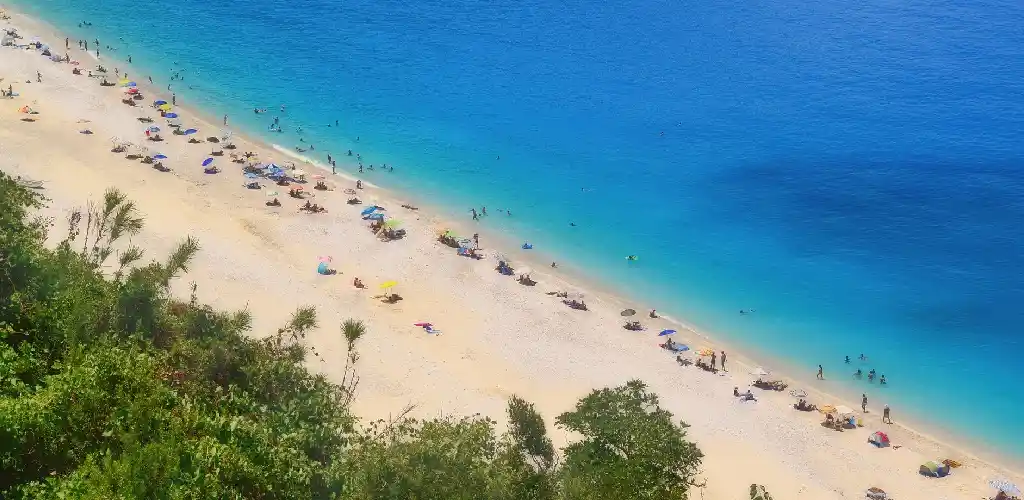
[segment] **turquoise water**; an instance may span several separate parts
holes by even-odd
[[[231,115],[232,124],[291,148],[301,137],[321,154],[355,149],[368,164],[393,164],[396,173],[366,172],[364,179],[416,193],[468,218],[468,207],[489,207],[483,226],[507,230],[676,316],[813,372],[818,363],[848,391],[868,392],[868,398],[1023,459],[1024,433],[1018,432],[1024,389],[1017,381],[1022,355],[1024,232],[1024,82],[1024,4],[1008,1],[964,1],[754,2],[739,5],[646,1],[619,7],[582,2],[423,2],[307,0],[297,2],[188,0],[126,5],[112,0],[20,0],[17,4],[73,35],[115,45],[118,60],[133,55],[132,77],[148,75],[165,84],[173,71],[184,71],[185,82],[172,82],[182,101]],[[887,388],[848,379],[857,366],[887,375]],[[266,132],[272,116],[280,116],[285,134]],[[842,358],[862,353],[871,361],[845,366]],[[622,258],[630,253],[642,258],[631,266]]]

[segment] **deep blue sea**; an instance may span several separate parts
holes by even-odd
[[[364,179],[412,192],[468,219],[468,207],[487,206],[491,215],[480,224],[510,232],[673,315],[813,373],[821,362],[828,377],[869,398],[966,438],[980,440],[998,451],[1023,459],[1024,351],[1024,3],[1017,0],[882,0],[705,2],[643,0],[621,4],[574,0],[553,1],[235,0],[187,0],[126,3],[120,0],[16,0],[17,5],[79,38],[100,39],[105,60],[133,57],[132,78],[148,75],[165,85],[174,70],[186,75],[174,88],[184,103],[207,107],[212,116],[228,113],[234,126],[292,148],[301,136],[321,153],[355,149],[367,164],[395,165],[396,173],[368,172]],[[890,380],[888,388],[848,379],[855,368],[876,369]],[[266,132],[272,116],[281,116],[284,134]],[[871,361],[845,366],[842,357],[862,354]]]

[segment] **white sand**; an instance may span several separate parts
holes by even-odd
[[[407,239],[387,244],[376,239],[358,215],[363,206],[346,206],[341,189],[353,186],[347,179],[329,179],[339,190],[317,193],[314,201],[331,209],[329,214],[311,215],[296,213],[298,202],[284,195],[282,208],[267,208],[264,193],[243,189],[239,166],[221,158],[221,174],[206,176],[198,166],[214,145],[187,143],[184,137],[165,135],[167,141],[149,147],[170,156],[171,173],[162,173],[111,151],[111,136],[144,143],[138,116],[148,115],[165,124],[150,107],[132,108],[121,104],[122,88],[100,88],[97,80],[71,74],[71,65],[51,62],[34,50],[0,48],[0,86],[12,84],[19,97],[0,101],[0,170],[43,182],[52,203],[47,213],[57,218],[53,236],[62,238],[68,211],[98,198],[108,186],[127,192],[146,216],[146,229],[133,239],[152,258],[161,258],[186,235],[198,237],[203,249],[188,274],[174,283],[176,292],[187,294],[190,281],[197,283],[199,299],[224,309],[249,308],[255,315],[254,335],[274,331],[298,305],[316,305],[322,326],[310,335],[309,343],[326,361],[311,359],[311,367],[339,379],[344,361],[344,342],[337,325],[346,318],[362,319],[371,332],[359,345],[361,378],[355,411],[367,418],[385,417],[412,403],[419,415],[482,413],[502,420],[506,398],[515,393],[537,404],[550,422],[589,390],[640,378],[662,397],[662,405],[692,426],[689,432],[705,453],[703,499],[744,499],[749,483],[764,483],[778,499],[862,498],[865,488],[878,485],[900,500],[932,500],[988,497],[987,480],[1004,476],[1024,485],[1024,478],[962,449],[953,449],[901,426],[880,424],[880,408],[871,407],[864,428],[837,433],[818,425],[822,415],[796,412],[788,395],[755,390],[759,403],[738,403],[732,396],[732,387],[749,385],[749,364],[729,347],[683,332],[677,341],[728,350],[731,372],[720,376],[677,366],[671,355],[657,347],[656,331],[683,326],[648,319],[636,305],[647,332],[625,332],[618,312],[626,301],[603,293],[588,294],[589,312],[573,311],[544,293],[567,288],[552,276],[540,276],[538,287],[525,287],[493,271],[494,260],[471,261],[435,241],[438,222],[426,213],[405,211],[393,194],[371,188],[361,198],[377,201],[406,222]],[[0,21],[0,29],[16,26],[27,39],[36,34],[58,46],[62,37],[49,27],[15,13],[12,21]],[[916,474],[922,461],[951,457],[967,464],[945,479],[928,479]],[[397,279],[403,302],[389,306],[375,299],[379,282]],[[288,161],[282,153],[236,136],[237,151],[258,151],[264,160]],[[178,109],[186,125],[200,129],[199,138],[218,134],[220,127],[194,120],[191,111]],[[900,449],[877,449],[865,442],[871,431],[885,430]],[[340,274],[326,278],[315,273],[318,255],[332,255]],[[430,337],[412,323],[432,321],[444,334]],[[71,56],[89,70],[95,62],[72,44]],[[34,123],[23,122],[18,109],[28,104],[39,112]],[[842,403],[816,392],[810,399],[817,403]],[[371,288],[361,292],[350,285],[357,275]],[[147,104],[162,96],[143,86]],[[826,383],[801,382],[806,388],[828,390]],[[557,443],[567,438],[552,428]],[[44,82],[34,83],[37,69]],[[94,135],[77,133],[89,127]]]

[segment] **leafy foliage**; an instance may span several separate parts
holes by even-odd
[[[508,402],[509,432],[498,434],[491,419],[446,417],[423,421],[406,417],[411,408],[394,419],[360,425],[348,410],[359,383],[357,345],[369,332],[363,321],[345,320],[340,333],[346,344],[345,371],[339,385],[306,370],[307,355],[321,356],[304,344],[305,336],[319,324],[315,308],[301,307],[274,334],[258,339],[245,335],[253,322],[250,311],[220,312],[197,302],[194,282],[190,301],[171,298],[168,284],[186,272],[201,246],[188,237],[164,260],[143,263],[143,250],[124,241],[143,229],[143,218],[124,194],[110,189],[100,202],[70,214],[68,235],[53,249],[44,246],[50,221],[31,216],[46,200],[0,172],[0,313],[0,498],[8,499],[377,499],[501,499],[684,498],[700,463],[700,452],[639,382],[594,392],[557,420],[558,425],[582,435],[582,440],[564,449],[564,465],[559,462],[542,417],[529,402],[515,396]]]

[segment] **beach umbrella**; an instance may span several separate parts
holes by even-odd
[[[675,331],[677,330],[664,330],[659,333],[659,336],[665,336],[672,335],[678,332]]]
[[[854,411],[850,408],[846,406],[842,405],[835,407],[835,411],[841,416],[853,415]]]
[[[161,129],[159,127],[155,126],[151,126],[146,129],[146,130],[151,133],[159,133]]]
[[[329,263],[325,261],[321,261],[318,263],[317,270],[318,274],[324,275],[328,273],[329,269],[328,264]]]
[[[415,323],[414,326],[426,328],[429,327],[431,327],[434,326],[430,323],[426,322],[421,322],[419,323]]]
[[[331,262],[333,261],[333,257],[328,255],[329,256],[319,256],[318,259],[319,262]]]
[[[999,491],[1011,496],[1021,496],[1021,491],[1019,487],[1013,483],[1005,479],[994,479],[989,482],[989,485]]]
[[[367,220],[383,220],[384,216],[383,214],[375,213],[374,213],[367,216],[366,217]]]
[[[770,372],[769,372],[762,367],[758,366],[757,365],[750,373],[751,375],[759,377],[764,377],[770,375]]]
[[[193,128],[191,128],[184,131],[184,135],[190,135],[194,134],[198,132],[198,130]]]
[[[244,176],[247,179],[255,179],[259,177],[255,174],[251,173],[245,173]]]
[[[836,411],[836,407],[832,405],[824,405],[818,408],[821,413],[826,414],[832,413]]]
[[[397,285],[397,281],[387,281],[381,284],[380,287],[382,289],[389,289]]]
[[[302,191],[305,189],[301,186],[292,186],[289,188],[295,191]]]
[[[178,114],[174,113],[166,113],[164,116],[164,118],[170,119],[174,119],[178,118]]]
[[[807,396],[807,392],[801,389],[795,389],[790,391],[790,395],[797,398],[806,398]]]
[[[709,356],[713,355],[715,351],[713,349],[709,348],[704,348],[697,352],[701,356]]]
[[[153,104],[155,106],[160,106],[168,104],[167,101],[163,100],[155,100]]]
[[[166,159],[168,158],[166,155],[160,154],[158,154],[153,156],[153,159],[162,160],[162,159]]]
[[[377,208],[376,206],[372,206],[362,210],[361,215],[364,216],[368,215],[374,212]]]
[[[305,171],[298,169],[294,169],[291,174],[292,176],[297,178],[301,177],[305,177],[307,175]]]
[[[206,167],[207,166],[208,166],[214,162],[214,158],[210,157],[208,157],[202,162],[202,166]]]
[[[876,487],[871,487],[866,490],[866,497],[873,500],[886,500],[887,496],[886,492],[880,488]]]
[[[384,223],[384,227],[390,228],[394,228],[400,225],[401,223],[402,222],[396,219],[392,219],[390,220],[389,220]]]
[[[628,317],[636,314],[636,311],[633,309],[626,309],[620,312],[620,316]]]
[[[162,104],[157,105],[157,109],[165,111],[169,111],[172,109],[172,105],[165,102]]]

